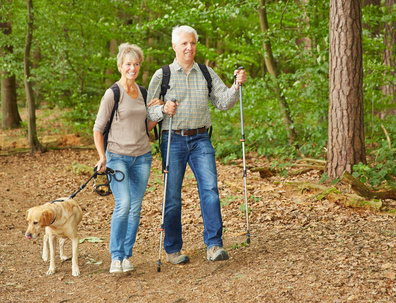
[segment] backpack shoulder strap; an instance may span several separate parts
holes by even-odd
[[[144,87],[139,85],[139,87],[141,91],[142,95],[144,99],[145,104],[147,105],[147,89]]]
[[[115,101],[110,118],[107,122],[107,123],[103,132],[104,144],[105,151],[107,149],[108,137],[110,129],[114,116],[117,111],[120,97],[120,90],[118,85],[116,84],[118,83],[114,83],[111,87],[112,90],[114,94],[114,101]]]
[[[162,65],[163,78],[162,76],[161,90],[159,98],[164,101],[164,98],[166,94],[168,89],[170,88],[169,84],[170,80],[170,76],[171,74],[169,65],[164,65],[163,67]]]
[[[144,101],[146,107],[147,105],[147,91],[145,87],[139,85],[139,89],[140,88]],[[146,116],[145,122],[146,128],[146,132],[147,136],[149,136],[148,127],[148,121]]]
[[[115,102],[110,119],[110,125],[112,121],[115,113],[117,111],[120,98],[120,90],[118,85],[116,84],[118,83],[114,83],[111,87],[112,90],[114,94],[114,100]]]
[[[212,90],[212,79],[210,75],[209,71],[206,65],[204,64],[198,63],[199,67],[200,67],[201,71],[207,82],[208,90],[208,97],[210,97],[210,94]]]

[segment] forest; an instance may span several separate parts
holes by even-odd
[[[70,132],[90,138],[99,103],[104,92],[119,76],[116,66],[116,55],[121,42],[135,43],[143,49],[145,57],[138,83],[147,87],[155,70],[173,61],[174,55],[171,44],[171,31],[174,26],[186,24],[195,28],[199,35],[196,61],[211,66],[228,86],[233,82],[233,71],[242,65],[246,70],[249,78],[243,89],[243,102],[246,150],[272,159],[272,167],[284,172],[293,160],[304,158],[327,160],[327,167],[322,178],[338,179],[345,169],[371,186],[377,186],[384,182],[393,184],[396,173],[395,148],[396,135],[395,108],[396,59],[395,0],[367,0],[342,6],[336,1],[300,0],[290,1],[216,1],[143,1],[57,1],[45,0],[21,1],[3,0],[0,10],[0,56],[2,115],[2,130],[25,127],[32,150],[40,149],[34,114],[36,108],[52,108],[65,109],[63,117]],[[240,108],[236,106],[227,112],[212,111],[213,140],[217,157],[226,164],[242,157],[240,142]],[[335,144],[331,138],[338,137],[329,128],[351,138],[350,131],[358,130],[359,140],[346,138],[352,143]],[[21,121],[18,108],[29,107],[29,121]],[[334,160],[335,153],[359,155],[350,159]],[[343,106],[342,101],[346,107],[342,110],[346,115],[332,119],[333,113]],[[341,172],[332,171],[333,166],[341,166]],[[340,126],[346,121],[350,130]],[[347,37],[344,42],[336,42],[343,37]],[[358,106],[358,111],[352,110],[352,106]],[[348,67],[348,62],[358,63]],[[331,14],[331,2],[335,8]]]
[[[161,1],[91,0],[0,0],[0,64],[1,94],[0,169],[1,189],[0,298],[2,302],[271,302],[396,302],[396,146],[396,0],[221,0]],[[155,71],[175,59],[170,32],[175,25],[189,25],[197,30],[199,37],[195,61],[212,67],[228,87],[233,84],[234,71],[243,65],[249,77],[242,87],[247,174],[241,178],[244,153],[241,144],[242,129],[241,108],[238,104],[228,111],[211,110],[213,130],[211,140],[216,151],[219,192],[223,224],[223,241],[230,258],[222,262],[211,262],[206,259],[206,246],[202,240],[203,226],[196,180],[191,170],[187,168],[182,188],[183,210],[183,249],[190,257],[190,264],[173,266],[163,258],[161,273],[157,268],[164,179],[161,157],[157,152],[158,141],[152,137],[153,160],[148,184],[142,205],[139,229],[131,260],[135,268],[130,274],[110,275],[109,237],[114,203],[113,196],[99,196],[90,184],[75,197],[84,214],[78,230],[80,236],[79,257],[80,277],[71,276],[71,259],[60,260],[57,250],[55,275],[45,275],[49,264],[42,261],[43,240],[25,240],[27,209],[75,192],[81,184],[87,184],[99,157],[93,144],[93,126],[103,94],[120,76],[116,62],[119,45],[125,41],[141,46],[145,57],[137,82],[147,88]],[[65,252],[70,255],[72,245],[65,243]]]

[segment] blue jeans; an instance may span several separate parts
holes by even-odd
[[[110,245],[110,252],[112,257],[112,261],[117,260],[121,261],[132,256],[132,248],[135,242],[139,224],[142,201],[146,190],[152,161],[152,156],[151,151],[143,155],[137,157],[120,155],[106,151],[107,167],[121,171],[125,174],[124,180],[120,182],[112,179],[110,185],[115,201],[115,205],[111,222]],[[117,179],[123,178],[118,172]]]
[[[183,246],[181,216],[181,193],[182,185],[187,163],[188,163],[194,174],[197,181],[198,191],[200,199],[201,212],[204,226],[203,239],[208,249],[214,246],[223,247],[222,236],[222,231],[223,227],[222,223],[220,203],[217,182],[217,173],[215,159],[215,152],[207,132],[191,136],[182,136],[172,132],[170,149],[168,181],[167,185],[165,207],[164,228],[165,232],[164,247],[165,251],[169,254],[179,252]],[[163,166],[165,167],[168,140],[169,132],[162,132],[161,150],[163,161]]]

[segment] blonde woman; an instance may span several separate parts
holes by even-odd
[[[150,131],[155,126],[156,122],[146,120],[147,107],[141,91],[145,89],[139,86],[136,82],[144,58],[142,50],[136,45],[126,43],[119,45],[119,52],[117,58],[117,65],[122,77],[117,83],[120,91],[119,107],[114,116],[108,136],[108,143],[106,151],[104,145],[103,131],[110,116],[115,103],[113,89],[107,89],[102,99],[93,130],[95,145],[99,155],[99,160],[96,165],[98,172],[104,172],[106,167],[123,172],[126,178],[119,182],[113,179],[110,185],[115,201],[115,205],[111,221],[110,250],[112,260],[110,269],[110,273],[119,273],[133,270],[133,266],[130,260],[132,256],[132,249],[135,242],[139,224],[141,207],[148,181],[152,160],[151,148],[146,130]],[[154,99],[147,106],[163,104],[159,99]]]

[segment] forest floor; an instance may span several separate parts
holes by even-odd
[[[196,184],[191,170],[187,170],[183,186],[183,252],[190,256],[190,263],[176,266],[167,264],[163,250],[161,272],[157,271],[163,186],[159,155],[155,156],[147,191],[142,206],[140,226],[132,260],[136,269],[128,274],[109,274],[110,254],[108,250],[111,216],[114,203],[112,196],[102,197],[96,194],[90,184],[75,197],[83,211],[83,219],[79,226],[79,237],[86,240],[79,247],[80,276],[74,277],[71,273],[71,260],[61,261],[57,250],[56,273],[50,276],[45,275],[49,265],[41,259],[42,249],[42,237],[35,240],[27,240],[24,235],[26,230],[25,215],[27,209],[72,194],[89,179],[90,175],[78,174],[72,168],[74,162],[92,167],[97,163],[97,152],[92,149],[63,148],[42,153],[17,153],[0,156],[1,202],[0,228],[2,236],[0,244],[0,302],[7,302],[208,302],[396,302],[396,223],[393,214],[367,209],[353,209],[322,199],[313,199],[315,192],[309,191],[300,192],[286,185],[290,181],[301,181],[318,184],[321,175],[315,171],[296,177],[285,178],[278,176],[262,179],[258,172],[248,172],[247,183],[248,189],[250,244],[246,243],[246,215],[241,209],[244,202],[244,187],[241,167],[237,165],[225,165],[217,162],[224,227],[224,245],[230,256],[228,261],[212,262],[206,260],[206,248],[202,239],[203,227]],[[17,140],[15,131],[6,131],[0,135],[0,147],[3,152],[13,148],[27,146],[26,139]],[[85,146],[78,137],[71,135],[60,135],[56,138],[61,146]],[[266,159],[248,154],[247,165],[256,166],[268,165]],[[71,243],[67,240],[65,247],[69,256]],[[348,189],[340,187],[346,193]]]

